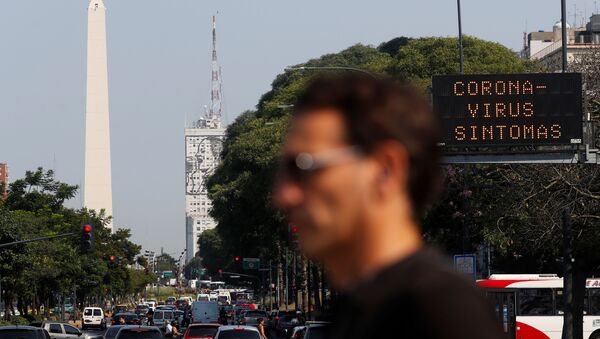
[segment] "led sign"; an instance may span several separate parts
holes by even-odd
[[[442,143],[447,146],[482,146],[555,145],[580,144],[582,137],[582,88],[581,73],[549,73],[545,74],[470,75],[433,76],[433,105],[442,122]]]

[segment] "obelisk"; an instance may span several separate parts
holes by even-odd
[[[90,0],[88,8],[87,64],[86,113],[85,152],[84,207],[99,212],[103,209],[106,216],[112,216],[112,188],[109,116],[108,85],[106,38],[106,31],[105,8],[103,0]],[[107,226],[112,232],[112,221]]]

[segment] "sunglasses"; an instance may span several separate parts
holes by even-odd
[[[313,174],[320,170],[361,158],[366,154],[363,148],[359,146],[350,146],[347,147],[329,150],[314,154],[302,152],[294,156],[288,156],[281,159],[278,171],[278,176],[291,180],[298,183],[303,183],[308,181]]]

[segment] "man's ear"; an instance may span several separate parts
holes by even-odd
[[[408,171],[410,164],[408,153],[405,146],[398,142],[394,141],[387,141],[377,146],[373,154],[374,158],[376,161],[379,172],[377,176],[378,180],[381,184],[385,184],[391,181],[394,183],[391,187],[393,189],[398,189],[398,185],[406,185],[408,178]]]

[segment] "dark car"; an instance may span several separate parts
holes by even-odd
[[[112,318],[112,325],[119,325],[119,322],[120,318],[124,318],[126,326],[127,325],[141,325],[141,320],[140,318],[137,314],[133,313],[116,313]]]
[[[30,326],[0,326],[0,339],[16,339],[14,338],[23,339],[50,339],[48,332],[42,328]]]
[[[113,325],[109,327],[108,328],[104,334],[104,339],[115,339],[120,329],[127,326],[128,325]]]
[[[150,309],[148,305],[142,304],[141,304],[137,306],[135,310],[135,313],[140,316],[146,316],[149,310]]]
[[[205,338],[207,339],[214,338],[218,330],[221,325],[220,324],[202,323],[195,324],[191,324],[187,329],[184,334],[183,339]]]
[[[116,339],[163,339],[164,337],[162,333],[159,328],[152,326],[125,326],[119,330],[115,338]]]
[[[306,322],[303,339],[325,339],[329,337],[330,323],[326,322],[312,322],[308,321],[310,322]]]
[[[276,329],[278,335],[283,337],[287,337],[288,332],[289,332],[296,326],[301,325],[299,317],[295,312],[291,314],[286,312],[282,316],[280,312],[279,318],[277,322]]]
[[[262,319],[266,320],[268,316],[266,311],[254,310],[248,310],[243,313],[243,317],[240,320],[239,324],[241,325],[245,325],[254,326],[258,325],[258,319]],[[265,325],[266,328],[269,325]]]

